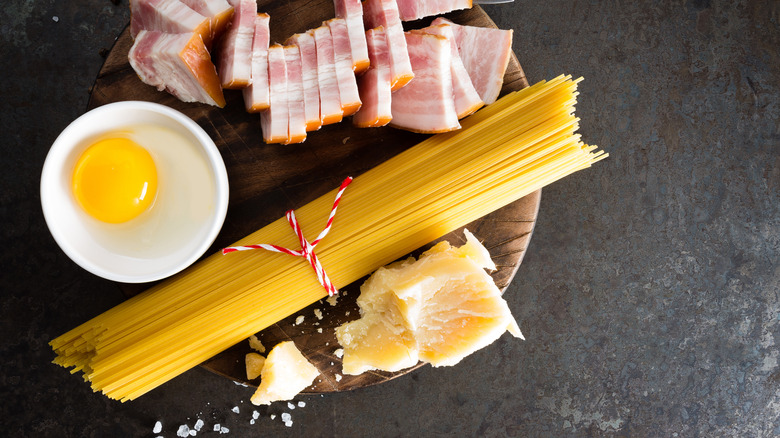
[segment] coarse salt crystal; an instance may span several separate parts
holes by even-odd
[[[322,328],[318,328],[317,331],[319,333],[323,333],[323,332]]]
[[[159,421],[157,421],[154,426],[153,431],[154,434],[160,433],[162,430],[162,423]]]
[[[285,426],[290,427],[291,427],[292,423],[291,414],[285,412],[281,414],[281,418],[285,425]]]
[[[252,418],[254,419],[258,419],[260,415],[261,414],[257,411],[255,409],[252,413]]]
[[[204,424],[203,420],[199,419],[195,422],[194,428],[196,431],[200,431],[204,425]]]
[[[295,321],[295,325],[299,325],[299,324],[303,323],[304,319],[305,319],[303,315],[299,315],[296,319]]]
[[[232,412],[236,413],[236,414],[240,413],[240,410],[238,406],[236,406],[232,408]]]
[[[299,401],[298,404],[299,408],[300,406],[301,408],[306,406],[306,403],[303,401]]]
[[[276,416],[275,414],[271,414],[270,417],[271,420],[273,420],[277,417]]]
[[[220,431],[220,427],[221,427],[219,423],[218,423],[213,426],[213,431],[219,432]]]
[[[227,427],[221,426],[219,432],[221,434],[225,434],[229,433],[229,429]]]
[[[288,402],[287,405],[289,409],[293,410],[295,409],[295,405],[290,402]]]
[[[339,374],[335,374],[335,380],[338,382],[340,382],[342,378],[343,377]]]
[[[180,425],[177,431],[177,436],[184,438],[188,437],[189,435],[190,430],[188,426],[186,425]]]
[[[192,428],[189,432],[190,437],[191,436],[195,436],[197,435],[197,431],[193,429]]]
[[[254,419],[250,419],[250,424],[253,425],[254,425],[256,420]]]
[[[59,21],[59,17],[57,16],[53,16],[52,19],[54,22],[58,22]]]

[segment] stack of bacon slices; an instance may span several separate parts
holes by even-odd
[[[422,133],[441,133],[461,128],[458,120],[497,100],[511,53],[512,31],[459,25],[440,17],[423,29],[404,31],[402,22],[471,7],[471,0],[334,0],[336,16],[314,29],[290,36],[283,45],[270,42],[270,16],[257,11],[257,0],[131,0],[131,34],[135,41],[129,53],[130,64],[143,82],[170,93],[184,102],[197,102],[223,107],[225,103],[223,89],[242,89],[247,111],[260,113],[263,138],[268,143],[297,143],[305,140],[308,132],[351,116],[354,125],[360,127],[390,126]]]

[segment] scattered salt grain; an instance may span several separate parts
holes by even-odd
[[[160,433],[162,430],[162,423],[159,421],[157,421],[154,426],[153,431],[154,434]]]
[[[345,314],[345,316],[349,316],[350,315],[350,311],[346,311]]]
[[[214,425],[213,430],[214,431],[218,432],[220,431],[220,427],[221,427],[219,423],[218,423]]]
[[[293,410],[295,409],[295,405],[293,403],[289,402],[288,401],[287,405],[289,409]]]
[[[306,403],[304,401],[299,401],[297,404],[299,405],[297,406],[302,408],[306,406]]]
[[[339,374],[335,374],[335,380],[338,382],[340,382],[342,378],[343,377]]]
[[[255,419],[251,419],[250,421],[250,425],[254,425],[256,420]]]
[[[203,420],[199,419],[195,422],[194,429],[196,431],[200,431],[204,425],[204,424]]]
[[[256,419],[255,420],[259,418],[260,414],[258,411],[254,410],[252,413],[252,419]]]
[[[236,406],[232,408],[232,412],[236,413],[236,414],[240,413],[240,410],[238,406]]]
[[[292,426],[292,423],[291,414],[285,412],[281,414],[281,418],[285,425],[285,426],[290,427]]]
[[[221,434],[225,434],[229,433],[229,429],[227,427],[221,426],[219,432]]]
[[[304,319],[305,319],[303,315],[299,315],[296,319],[295,321],[295,325],[299,325],[299,324],[303,323]]]
[[[186,425],[180,425],[177,431],[177,436],[180,437],[185,438],[189,436],[190,430],[188,426]]]
[[[193,429],[192,428],[189,432],[190,437],[191,436],[195,436],[197,435],[197,431]]]
[[[318,328],[317,331],[319,333],[323,333],[323,332],[322,328]]]
[[[273,420],[277,417],[276,416],[275,414],[271,414],[270,417],[271,420]]]
[[[344,352],[343,348],[340,348],[334,351],[334,355],[339,358],[342,358],[344,353]]]
[[[52,19],[55,23],[59,21],[59,17],[57,16],[53,16]]]
[[[314,309],[314,312],[315,316],[318,320],[322,320],[323,318],[323,314],[321,310],[319,309]]]

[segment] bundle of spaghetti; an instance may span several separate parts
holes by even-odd
[[[315,248],[318,256],[335,286],[342,287],[448,233],[572,173],[605,158],[607,154],[583,143],[577,134],[578,120],[574,115],[578,81],[564,75],[509,94],[462,121],[462,130],[433,136],[354,179],[343,196],[331,233]],[[81,371],[94,390],[121,401],[134,399],[255,333],[323,298],[326,294],[308,263],[300,258],[263,251],[245,251],[226,255],[214,254],[190,268],[51,341],[57,357],[55,363]],[[315,236],[327,222],[335,190],[295,210],[304,235]],[[281,218],[234,244],[274,243],[291,249],[300,246],[286,219]]]

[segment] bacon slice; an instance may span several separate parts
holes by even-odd
[[[227,28],[232,18],[234,11],[233,7],[225,0],[179,0],[188,6],[196,12],[206,17],[210,20],[210,37],[211,41],[215,41]],[[211,42],[206,42],[207,48]]]
[[[436,25],[445,23],[451,25],[460,56],[473,84],[483,101],[487,104],[495,102],[502,88],[504,75],[512,52],[511,48],[513,31],[462,25],[457,24],[440,17],[433,20],[432,24]]]
[[[324,22],[330,30],[333,43],[334,57],[341,107],[343,116],[348,116],[353,114],[360,108],[361,104],[355,76],[352,69],[351,52],[348,33],[345,20],[341,18],[335,18]]]
[[[411,21],[430,16],[444,14],[452,11],[472,8],[472,0],[396,0],[398,6],[400,17],[402,21]]]
[[[438,24],[440,25],[426,27],[420,30],[422,32],[441,36],[447,38],[450,45],[451,53],[451,68],[453,92],[455,107],[459,119],[468,116],[483,106],[484,104],[472,83],[469,75],[464,66],[459,54],[452,28],[447,24]]]
[[[210,19],[198,13],[179,0],[131,0],[130,4],[131,16],[131,22],[130,27],[131,35],[134,39],[142,30],[157,31],[169,33],[197,33],[203,38],[204,42],[210,41],[211,34]]]
[[[284,46],[284,54],[287,73],[287,88],[288,110],[289,117],[287,138],[284,144],[300,143],[306,139],[306,125],[304,105],[304,90],[302,74],[301,56],[298,46],[292,45]]]
[[[322,125],[320,114],[320,102],[318,78],[317,51],[313,32],[295,34],[287,40],[286,44],[294,44],[299,48],[300,52],[303,84],[303,96],[304,112],[306,124],[306,131],[311,131],[318,130]]]
[[[160,90],[166,90],[184,102],[199,102],[224,107],[225,101],[216,71],[201,37],[196,33],[172,34],[156,31],[140,30],[128,55],[130,64],[143,82]]]
[[[332,37],[328,26],[321,26],[310,31],[314,36],[317,55],[317,71],[320,105],[320,114],[322,125],[326,125],[341,122],[343,115],[339,94],[338,83],[336,72]]]
[[[437,133],[450,131],[460,128],[453,98],[451,71],[451,50],[448,41],[444,37],[418,32],[406,32],[406,39],[410,58],[415,77],[407,86],[393,93],[392,100],[392,126],[420,133]]]
[[[367,0],[363,2],[364,22],[366,29],[376,28],[382,26],[385,30],[390,55],[391,77],[393,91],[398,90],[412,80],[414,73],[410,61],[403,29],[397,5],[395,0]]]
[[[369,68],[369,56],[368,54],[365,30],[363,22],[363,9],[361,4],[361,0],[334,0],[334,5],[336,17],[345,19],[349,36],[353,65],[353,69],[357,75]]]
[[[255,19],[255,24],[252,48],[251,65],[251,84],[242,90],[247,112],[259,112],[267,109],[270,104],[269,95],[268,66],[268,49],[270,40],[269,15],[264,13],[258,13]]]
[[[370,65],[368,71],[358,78],[358,87],[362,104],[360,110],[354,114],[352,121],[355,126],[362,127],[373,127],[384,126],[392,120],[391,99],[391,81],[389,53],[383,27],[367,30],[366,36]]]
[[[257,14],[257,7],[256,0],[228,0],[235,12],[230,26],[222,38],[219,45],[217,68],[224,88],[233,89],[240,89],[249,85],[251,81],[251,71],[252,45],[255,27],[255,18]]]
[[[285,58],[285,52],[283,46],[275,44],[268,48],[268,66],[270,101],[269,109],[261,113],[261,125],[264,141],[267,143],[282,143],[287,141],[288,137],[288,130],[289,112],[288,105],[287,72]]]

